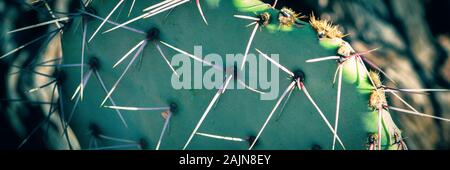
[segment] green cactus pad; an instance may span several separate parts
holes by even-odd
[[[236,18],[232,15],[246,15],[256,17],[265,11],[271,14],[271,23],[257,31],[249,52],[257,55],[256,48],[267,54],[278,54],[280,64],[293,71],[302,70],[305,74],[305,86],[333,127],[335,119],[337,87],[332,85],[334,75],[337,65],[335,61],[328,61],[317,63],[306,63],[306,59],[335,55],[337,50],[324,48],[318,40],[315,30],[307,23],[287,29],[278,29],[278,11],[264,5],[250,10],[248,6],[263,3],[258,1],[213,1],[213,5],[202,4],[203,11],[208,21],[208,26],[203,22],[194,0],[177,7],[171,12],[165,12],[149,18],[136,21],[128,26],[144,31],[156,28],[160,31],[160,40],[192,54],[195,46],[202,46],[203,57],[207,54],[214,53],[222,56],[224,63],[226,54],[244,54],[253,26],[245,27],[253,21]],[[177,107],[159,149],[182,149],[200,118],[218,89],[174,89],[171,83],[173,74],[153,43],[148,43],[144,49],[143,55],[138,57],[112,95],[116,104],[120,106],[151,107],[167,107],[174,103]],[[99,106],[106,94],[96,77],[92,75],[84,90],[83,100],[79,102],[70,125],[76,134],[83,149],[94,149],[92,130],[94,124],[102,135],[135,141],[146,141],[146,149],[155,149],[165,121],[161,115],[161,111],[120,111],[129,127],[124,126],[115,110]],[[253,149],[307,149],[332,149],[333,134],[303,92],[296,87],[280,116],[280,106],[270,121]],[[279,94],[272,100],[260,100],[260,94],[244,89],[229,89],[223,94],[209,113],[197,132],[246,139],[256,136],[282,93],[292,81],[288,74],[279,70]],[[347,149],[367,149],[368,134],[377,132],[377,117],[368,106],[369,93],[360,89],[370,87],[363,71],[358,79],[355,71],[349,63],[344,70],[345,80],[342,84],[342,92],[338,134]],[[121,28],[104,34],[102,32],[114,27],[107,22],[92,41],[86,45],[85,62],[94,57],[98,58],[99,64],[98,71],[109,91],[132,58],[134,53],[113,70],[113,65],[134,46],[147,37]],[[64,34],[63,41],[64,63],[81,63],[82,26],[77,27],[82,20],[78,16]],[[195,135],[187,149],[233,149],[244,150],[249,148],[249,142],[228,141]],[[69,99],[80,82],[80,68],[68,68],[64,70],[67,76],[64,86],[66,116],[73,109],[75,101]],[[144,8],[157,2],[137,1],[130,18],[127,11],[131,3],[125,2],[122,13],[116,11],[109,19],[121,23],[141,14]],[[94,1],[89,5],[102,17],[106,17],[116,5],[117,1]],[[97,140],[97,147],[119,146],[125,143],[101,138]],[[87,36],[92,35],[102,21],[94,19],[87,23]],[[170,61],[177,51],[160,44],[162,50]],[[257,57],[273,70],[279,69],[262,57]],[[189,61],[193,73],[194,65],[202,64],[185,56]],[[255,68],[246,66],[245,73],[256,72]],[[362,85],[355,84],[356,78],[367,84]],[[388,146],[391,142],[384,138],[383,145]],[[204,72],[212,68],[204,65]],[[338,143],[335,149],[344,149]],[[85,74],[89,73],[89,67],[85,67]],[[229,68],[233,67],[233,63],[226,63]],[[123,149],[139,149],[131,146]],[[236,86],[236,81],[232,80],[231,85]],[[104,105],[111,105],[110,100]]]

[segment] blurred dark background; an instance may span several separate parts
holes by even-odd
[[[399,87],[408,88],[441,88],[450,89],[450,62],[449,58],[450,46],[450,24],[448,20],[450,13],[450,1],[425,0],[285,0],[278,0],[277,8],[289,7],[308,16],[313,12],[317,16],[330,19],[342,27],[343,31],[350,34],[346,38],[357,51],[364,51],[381,46],[381,50],[366,56],[372,61],[382,68],[397,82]],[[5,99],[24,99],[28,101],[48,101],[49,91],[44,91],[36,97],[27,94],[26,89],[33,86],[37,78],[32,76],[29,71],[23,71],[19,74],[11,75],[13,64],[24,67],[31,62],[34,57],[42,54],[45,48],[40,45],[49,43],[37,43],[5,59],[0,60],[0,149],[16,149],[22,140],[45,116],[45,109],[31,103],[15,102],[8,101]],[[45,27],[15,34],[5,34],[8,30],[49,20],[52,18],[49,14],[35,9],[43,9],[43,3],[35,3],[34,8],[31,0],[1,0],[0,5],[0,54],[4,54],[14,48],[21,45],[46,32]],[[399,126],[404,131],[403,135],[411,149],[450,149],[450,124],[429,119],[391,113]],[[403,98],[422,112],[439,116],[450,118],[450,95],[446,93],[433,93],[426,95],[402,94]],[[38,131],[22,149],[51,149],[52,147],[46,142],[44,132]],[[48,5],[56,9],[60,8],[69,0],[47,0]],[[390,104],[398,107],[405,108],[403,104],[391,97]],[[268,3],[273,3],[275,0],[263,0]],[[396,86],[386,81],[388,86]]]

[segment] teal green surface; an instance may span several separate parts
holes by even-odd
[[[180,90],[173,89],[171,83],[172,72],[158,52],[153,44],[149,43],[144,50],[141,64],[137,59],[115,91],[112,96],[118,106],[154,107],[168,106],[172,101],[178,104],[178,111],[172,118],[169,129],[161,144],[161,149],[182,149],[192,131],[218,89]],[[220,55],[244,53],[249,38],[253,27],[246,27],[251,21],[232,17],[236,14],[254,16],[255,13],[238,9],[232,1],[214,1],[215,5],[202,4],[203,11],[207,18],[209,26],[202,21],[194,0],[176,8],[169,14],[165,12],[151,18],[137,21],[128,26],[146,31],[153,27],[159,28],[161,32],[161,40],[190,53],[194,52],[194,46],[199,45],[203,46],[203,54],[215,53]],[[337,88],[332,86],[333,76],[337,65],[335,61],[329,61],[318,63],[306,63],[305,60],[325,56],[336,55],[335,49],[326,49],[320,45],[314,30],[307,24],[302,27],[296,27],[289,31],[280,31],[275,29],[277,16],[274,10],[268,9],[272,16],[271,30],[264,27],[256,33],[250,52],[256,54],[255,47],[267,54],[279,54],[280,63],[290,70],[302,69],[306,75],[305,86],[334,127]],[[162,129],[164,121],[159,111],[121,111],[129,127],[125,127],[114,110],[99,106],[106,95],[93,75],[84,91],[84,99],[79,104],[71,124],[83,148],[88,149],[90,138],[88,124],[93,123],[99,126],[103,135],[138,141],[142,138],[149,142],[149,149],[154,149]],[[319,145],[324,149],[332,149],[333,135],[311,103],[302,92],[296,89],[290,98],[279,120],[275,121],[279,110],[268,124],[255,149],[311,149],[313,145]],[[260,95],[249,90],[228,90],[221,96],[219,101],[206,118],[198,132],[241,138],[245,138],[251,135],[256,136],[277,100],[264,101],[260,99]],[[347,149],[366,149],[367,134],[377,132],[372,123],[376,123],[376,118],[371,115],[368,106],[369,94],[360,91],[354,81],[343,81],[340,118],[338,133]],[[95,56],[99,58],[101,67],[99,71],[109,90],[125,68],[132,56],[131,56],[115,69],[111,68],[125,53],[146,36],[123,29],[118,29],[109,33],[100,34],[113,26],[106,23],[102,30],[88,45],[86,57]],[[80,63],[81,49],[81,28],[74,24],[64,33],[63,46],[65,63]],[[247,149],[249,143],[218,140],[196,135],[187,149]],[[157,2],[137,1],[131,17],[127,16],[131,3],[127,2],[123,4],[123,12],[113,14],[111,18],[121,24],[134,16],[141,15],[141,10]],[[64,85],[64,94],[73,94],[80,81],[80,68],[65,69],[68,77]],[[93,5],[99,16],[106,17],[116,3],[112,1],[92,1]],[[280,69],[279,74],[279,97],[292,80]],[[88,23],[88,38],[102,21],[93,20]],[[170,60],[177,52],[161,44],[162,50]],[[121,143],[102,140],[101,146],[113,146]],[[66,115],[72,108],[74,102],[66,99]],[[199,63],[191,59],[191,66]],[[73,23],[78,23],[81,19],[75,19]],[[270,65],[270,69],[276,69],[275,65]],[[204,72],[211,67],[204,66]],[[246,67],[246,72],[254,71]],[[259,8],[258,13],[265,11]],[[342,149],[338,144],[336,149]],[[240,4],[240,9],[245,7]]]

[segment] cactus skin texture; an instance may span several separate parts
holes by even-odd
[[[254,26],[245,27],[253,21],[233,17],[233,15],[244,15],[257,17],[266,12],[270,15],[270,21],[258,29],[250,49],[250,53],[258,54],[256,48],[267,54],[279,54],[279,63],[292,71],[301,70],[304,74],[304,84],[312,97],[333,127],[335,121],[337,86],[332,83],[337,65],[334,60],[317,63],[305,63],[306,60],[320,57],[337,55],[337,47],[324,47],[319,40],[316,30],[306,21],[300,21],[296,24],[284,26],[279,23],[279,11],[257,0],[207,0],[200,1],[203,12],[207,19],[207,26],[202,19],[195,1],[188,2],[177,7],[171,11],[159,14],[147,19],[142,19],[126,26],[145,31],[155,28],[159,31],[159,39],[192,54],[195,46],[201,45],[203,54],[215,53],[220,55],[225,62],[225,54],[243,54]],[[162,139],[159,149],[170,150],[182,149],[205,110],[216,93],[218,89],[174,89],[171,84],[172,72],[153,43],[149,42],[144,48],[142,53],[133,64],[111,96],[118,106],[153,107],[172,107],[172,112],[167,131]],[[128,127],[123,124],[116,110],[100,106],[106,94],[95,75],[92,75],[83,91],[83,100],[79,101],[69,125],[76,134],[82,149],[155,149],[168,113],[163,110],[155,111],[120,111]],[[260,100],[259,94],[246,89],[231,89],[226,91],[211,110],[197,132],[244,139],[244,141],[229,141],[195,135],[186,149],[246,150],[257,135],[282,93],[292,83],[292,78],[262,57],[257,56],[257,60],[264,60],[271,70],[278,70],[279,78],[279,96],[273,100]],[[334,135],[305,94],[296,87],[286,104],[280,116],[280,106],[265,128],[253,149],[307,150],[312,149],[332,149]],[[373,87],[368,79],[368,75],[359,62],[349,59],[343,66],[343,75],[338,134],[346,149],[355,150],[369,149],[378,132],[378,111],[368,106]],[[113,70],[113,65],[134,46],[147,37],[122,28],[102,34],[103,31],[110,29],[113,25],[106,23],[93,39],[86,45],[84,63],[94,63],[92,58],[96,57],[95,67],[105,84],[106,88],[110,90],[134,55],[133,53]],[[81,17],[76,17],[65,31],[63,37],[64,64],[81,63],[83,33]],[[75,105],[75,100],[69,100],[80,82],[80,68],[63,68],[66,77],[63,83],[64,102],[66,119]],[[401,133],[393,122],[388,111],[383,109],[383,120],[381,149],[396,149],[396,139],[401,139]],[[154,1],[136,1],[130,18],[125,10],[131,6],[131,1],[126,1],[122,4],[124,12],[119,13],[121,6],[109,19],[121,23],[142,14],[143,8],[158,3]],[[119,1],[105,1],[95,0],[88,6],[96,11],[96,15],[106,18]],[[88,39],[103,21],[86,16]],[[169,60],[178,52],[157,42]],[[200,62],[190,59],[191,68]],[[86,66],[83,71],[85,76],[89,73],[90,67]],[[244,72],[258,71],[247,66]],[[336,149],[345,149],[336,142]],[[226,67],[233,67],[233,63],[226,63]],[[232,80],[230,85],[237,85],[236,81]],[[108,99],[105,105],[112,105]],[[205,71],[211,66],[203,66]]]

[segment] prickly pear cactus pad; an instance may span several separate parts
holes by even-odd
[[[371,83],[372,78],[362,60],[354,51],[348,57],[337,53],[342,46],[323,46],[325,40],[303,15],[286,8],[274,9],[271,5],[255,0],[200,0],[199,5],[194,1],[107,1],[95,0],[82,6],[77,2],[73,4],[70,23],[66,27],[62,38],[64,65],[86,63],[77,67],[61,67],[64,77],[62,92],[64,119],[76,135],[82,149],[160,149],[165,150],[192,149],[235,149],[239,150],[254,149],[306,150],[313,149],[348,149],[353,150],[376,149],[398,149],[397,145],[401,135],[384,104],[384,91]],[[336,55],[336,59],[317,62],[306,62],[310,59]],[[204,86],[203,81],[214,81],[214,86]],[[174,84],[179,81],[185,82],[183,88]],[[237,57],[230,61],[230,54]],[[256,78],[258,83],[250,83]],[[337,78],[333,85],[335,74]],[[376,100],[372,106],[371,100]],[[133,22],[126,22],[138,18]]]

